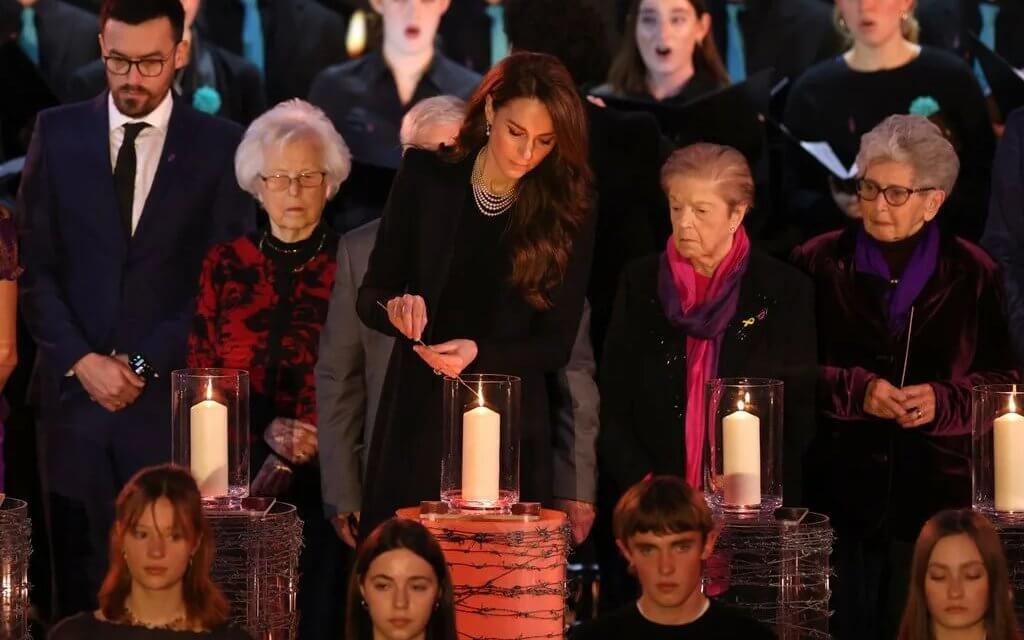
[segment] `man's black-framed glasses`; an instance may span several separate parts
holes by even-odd
[[[132,59],[114,55],[104,56],[103,58],[107,71],[115,75],[129,75],[132,66],[136,66],[141,76],[146,77],[157,77],[163,72],[165,64],[170,60],[174,53],[163,58],[154,58]]]
[[[935,187],[927,187],[915,189],[897,185],[893,185],[883,188],[876,182],[870,179],[864,178],[857,179],[857,194],[862,200],[873,201],[878,198],[879,194],[883,195],[884,199],[892,206],[900,206],[906,203],[913,194],[930,191],[935,189]]]
[[[305,172],[292,176],[285,174],[262,175],[260,176],[269,191],[283,191],[288,189],[293,181],[297,181],[301,188],[312,188],[321,186],[324,183],[326,172],[320,171],[315,171],[311,172]]]

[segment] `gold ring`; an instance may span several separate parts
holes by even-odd
[[[916,415],[918,419],[921,419],[923,416],[923,414],[921,410],[919,409],[916,410]]]

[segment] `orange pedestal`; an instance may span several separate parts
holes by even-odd
[[[563,638],[566,564],[568,537],[565,514],[552,510],[542,510],[539,517],[529,521],[478,517],[437,516],[432,519],[420,516],[420,508],[399,509],[398,517],[419,521],[433,533],[443,549],[452,574],[456,614],[456,623],[460,638],[496,640]]]

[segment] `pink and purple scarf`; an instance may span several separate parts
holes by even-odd
[[[659,272],[658,292],[666,315],[672,325],[686,333],[687,383],[687,401],[684,426],[685,430],[686,460],[685,478],[690,485],[700,490],[703,486],[701,471],[706,432],[704,422],[704,388],[706,381],[716,376],[718,360],[723,334],[736,312],[739,295],[740,282],[749,262],[750,244],[744,229],[741,225],[735,234],[730,251],[714,272],[704,300],[696,299],[696,274],[690,261],[679,254],[671,236],[668,241]]]

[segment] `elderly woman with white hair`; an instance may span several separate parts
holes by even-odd
[[[862,137],[856,163],[861,170],[857,185],[862,220],[847,229],[818,236],[797,249],[793,259],[815,279],[819,347],[819,437],[807,459],[815,462],[812,507],[828,512],[837,531],[836,623],[843,637],[893,637],[905,597],[913,541],[924,522],[940,509],[970,507],[970,440],[971,388],[977,385],[1018,381],[1009,341],[1004,296],[997,267],[981,248],[941,230],[935,221],[956,180],[960,164],[955,151],[937,126],[920,116],[892,115]]]
[[[314,376],[320,333],[325,321],[335,275],[338,236],[320,221],[324,207],[350,173],[350,153],[345,143],[321,110],[303,101],[293,100],[281,103],[255,120],[246,132],[234,158],[239,186],[254,196],[268,216],[263,230],[211,248],[203,263],[195,322],[189,341],[189,367],[223,367],[249,370],[251,387],[250,418],[252,433],[251,465],[254,470],[253,495],[274,495],[296,505],[304,524],[304,546],[300,562],[299,609],[303,612],[299,637],[342,637],[341,613],[344,588],[343,549],[322,513],[318,460],[318,444]]]

